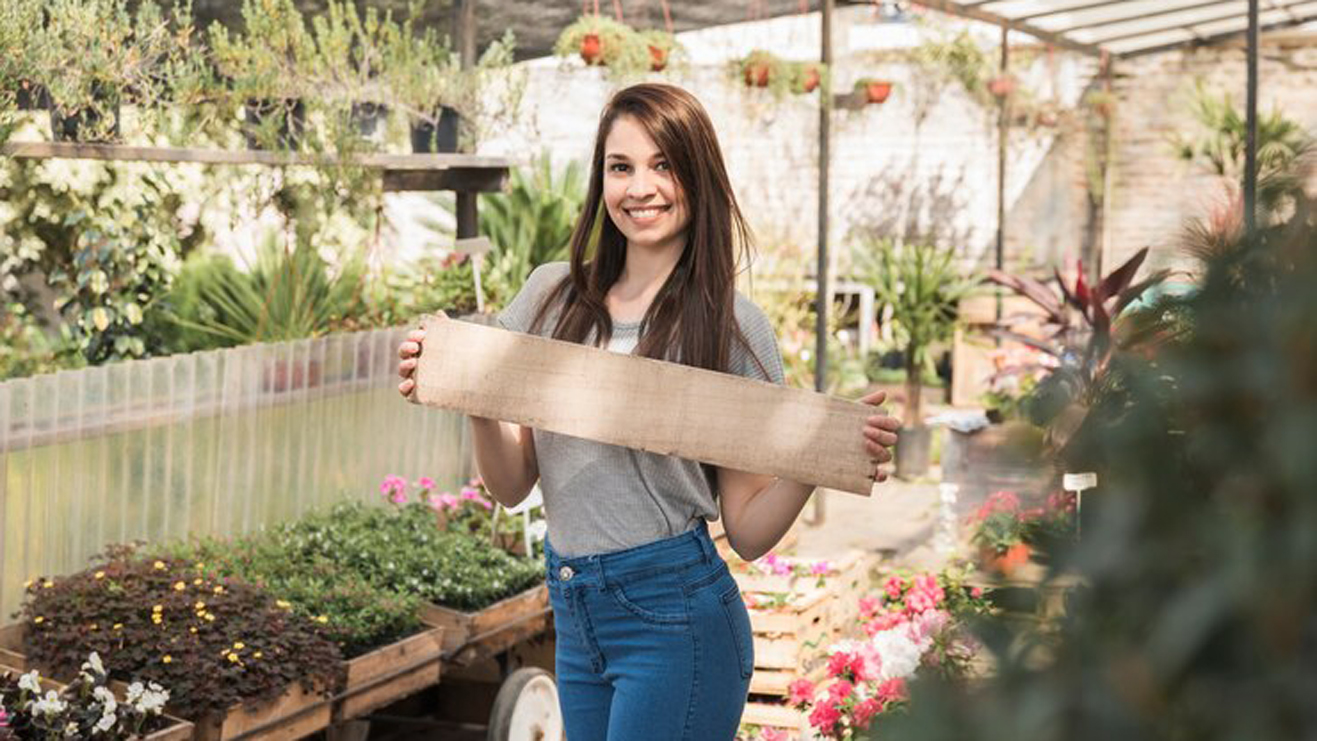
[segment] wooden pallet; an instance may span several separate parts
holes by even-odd
[[[345,680],[344,697],[334,704],[333,721],[339,722],[360,716],[440,682],[445,629],[441,627],[429,627],[418,633],[345,662],[344,670]],[[415,668],[392,677],[388,676],[414,664]]]
[[[548,589],[544,583],[475,612],[464,612],[437,605],[422,606],[422,621],[429,625],[444,628],[443,647],[446,662],[461,665],[468,665],[497,654],[524,640],[541,633],[549,628],[552,619],[548,601]]]
[[[808,720],[808,713],[796,710],[778,702],[752,700],[745,705],[741,720],[742,726],[749,725],[773,727],[787,731],[794,741],[811,741],[817,737]]]

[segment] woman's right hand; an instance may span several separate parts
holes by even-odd
[[[398,386],[398,390],[403,397],[411,400],[415,385],[414,375],[422,349],[422,344],[426,334],[424,329],[416,329],[409,333],[406,340],[399,345],[398,352],[399,357],[398,370],[399,376],[403,379]]]

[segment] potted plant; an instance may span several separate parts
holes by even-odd
[[[672,33],[654,29],[639,32],[640,41],[645,44],[650,56],[650,70],[654,72],[663,71],[669,64],[674,53],[683,49]]]
[[[458,149],[458,113],[451,105],[462,72],[458,60],[449,47],[447,38],[439,36],[432,27],[418,33],[414,30],[412,20],[408,20],[399,26],[388,25],[382,39],[382,79],[390,100],[408,117],[413,153],[454,152]]]
[[[243,105],[244,137],[250,149],[296,148],[304,136],[306,105],[300,96],[311,78],[309,71],[316,62],[316,45],[292,0],[244,0],[242,10],[245,28],[241,35],[232,38],[222,24],[215,23],[210,26],[211,45],[219,72],[229,80],[232,95]]]
[[[802,62],[793,65],[792,74],[792,92],[799,94],[809,94],[819,87],[827,70],[826,65],[816,62]]]
[[[52,0],[44,5],[47,22],[32,32],[31,76],[49,92],[52,134],[56,140],[89,141],[114,141],[120,137],[120,105],[125,102],[152,100],[159,95],[159,61],[175,53],[174,39],[158,6],[151,2],[139,5],[135,14],[130,12],[126,0]]]
[[[888,99],[893,87],[893,82],[871,78],[861,78],[854,84],[854,91],[863,101],[869,104],[882,104]]]
[[[39,671],[34,669],[22,674],[0,670],[0,739],[75,738],[95,738],[107,741],[127,741],[132,738],[147,741],[191,739],[193,730],[192,724],[168,718],[163,711],[171,693],[156,683],[135,681],[123,691],[116,693],[100,655],[93,651],[82,665],[76,677],[67,685],[42,677]]]
[[[381,18],[374,7],[366,8],[364,15],[358,13],[353,3],[330,0],[325,13],[317,15],[312,19],[312,30],[316,51],[316,61],[312,68],[312,79],[322,98],[332,100],[338,110],[337,121],[345,113],[351,132],[359,137],[370,138],[382,130],[382,124],[387,115],[385,100],[387,92],[382,81],[387,43],[393,24],[390,13]]]
[[[1010,96],[1015,90],[1017,86],[1017,78],[1013,75],[1009,73],[1003,73],[995,76],[988,80],[987,84],[987,88],[990,94],[999,100]]]
[[[627,47],[634,45],[636,32],[625,24],[595,13],[589,13],[581,16],[561,32],[554,46],[555,54],[562,57],[578,55],[587,66],[608,66],[618,61],[623,55]],[[647,48],[643,50],[648,60],[650,53]]]
[[[979,548],[978,557],[980,565],[984,570],[1007,578],[1030,560],[1031,552],[1030,542],[1043,515],[1042,509],[1023,509],[1017,494],[1005,491],[998,491],[989,496],[988,500],[969,518],[974,529],[970,541]]]
[[[889,238],[870,239],[860,241],[855,255],[857,267],[875,290],[876,300],[889,314],[904,348],[906,385],[905,426],[899,433],[896,451],[898,477],[909,478],[920,476],[927,470],[932,433],[922,422],[922,374],[933,363],[929,351],[932,345],[950,339],[956,326],[958,302],[975,288],[978,279],[962,274],[954,250],[925,243],[899,243]]]
[[[754,50],[742,59],[736,62],[738,75],[747,87],[767,88],[775,81],[784,80],[786,68],[784,62],[770,52],[762,50]]]
[[[45,51],[44,45],[36,43],[36,38],[42,27],[41,3],[37,0],[10,0],[0,6],[0,96],[0,100],[10,101],[19,110],[30,110],[46,107],[42,98],[44,89],[34,81],[36,55]]]

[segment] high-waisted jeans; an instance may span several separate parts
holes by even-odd
[[[747,696],[753,665],[752,627],[738,587],[702,524],[687,533],[627,550],[600,555],[562,558],[546,544],[547,576],[557,635],[556,672],[567,741],[731,741],[735,735]]]

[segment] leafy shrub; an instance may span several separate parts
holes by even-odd
[[[464,534],[439,531],[432,511],[423,504],[408,504],[393,510],[350,502],[272,531],[272,538],[289,558],[308,559],[319,557],[334,560],[378,588],[418,597],[459,610],[478,610],[535,585],[543,576],[541,562],[513,557],[490,544]]]
[[[412,634],[420,628],[419,611],[421,601],[417,596],[393,593],[368,583],[360,576],[331,559],[318,554],[300,558],[292,557],[270,533],[261,533],[234,541],[208,540],[167,547],[163,552],[184,560],[205,563],[209,569],[224,577],[232,577],[258,585],[275,597],[277,606],[291,606],[294,613],[309,620],[321,620],[320,633],[337,644],[345,658],[353,658]]]
[[[103,562],[66,578],[30,582],[20,614],[26,626],[25,647],[33,663],[60,677],[75,676],[88,653],[101,654],[112,676],[158,682],[171,690],[171,709],[189,719],[224,710],[243,701],[272,699],[294,681],[309,689],[332,682],[341,653],[316,624],[278,604],[265,591],[241,581],[222,576],[204,565],[176,559],[139,559],[130,548],[111,548]]]

